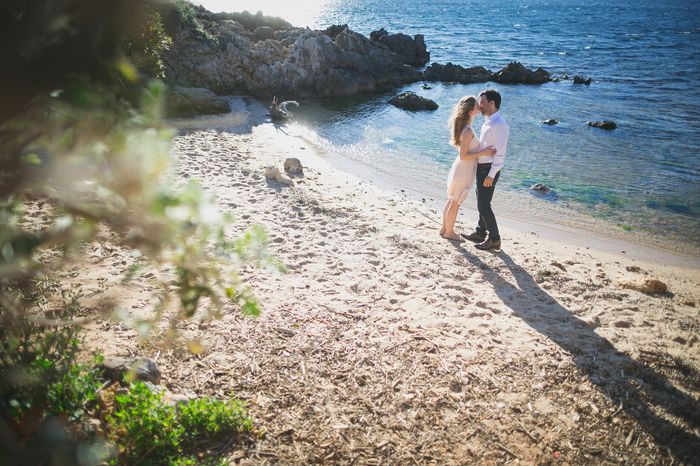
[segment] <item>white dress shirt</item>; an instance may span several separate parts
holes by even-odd
[[[502,117],[498,110],[490,116],[485,117],[485,121],[481,127],[480,138],[481,150],[493,145],[497,153],[493,156],[483,156],[478,158],[478,164],[492,163],[488,176],[492,178],[503,168],[509,134],[509,128],[506,122]]]

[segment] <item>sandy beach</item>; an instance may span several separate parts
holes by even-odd
[[[143,355],[157,360],[169,391],[190,395],[236,396],[247,401],[256,425],[267,433],[257,443],[228,451],[232,464],[641,464],[700,463],[700,259],[682,256],[561,226],[540,225],[527,219],[501,217],[503,248],[500,252],[478,252],[471,243],[456,244],[438,237],[438,202],[416,198],[385,183],[368,181],[304,139],[288,135],[284,127],[264,121],[264,106],[254,101],[237,98],[232,115],[173,122],[181,128],[173,144],[180,179],[196,179],[217,198],[219,210],[232,213],[236,220],[229,233],[233,238],[255,224],[264,226],[270,237],[269,250],[288,267],[285,275],[247,267],[241,273],[263,305],[260,318],[243,318],[234,306],[227,306],[223,318],[209,322],[192,321],[179,325],[184,339],[200,339],[206,350],[200,354],[138,341],[135,330],[115,321],[95,321],[86,331],[89,348],[111,356]],[[143,270],[125,285],[122,279],[135,259],[119,249],[94,247],[81,279],[87,288],[101,286],[123,299],[123,308],[134,316],[151,310],[149,274],[166,272]],[[290,187],[264,178],[265,166],[274,165],[282,172],[285,158],[298,157],[305,171]],[[668,285],[668,292],[652,295],[633,288],[652,278]],[[476,212],[461,212],[457,227],[468,232]]]

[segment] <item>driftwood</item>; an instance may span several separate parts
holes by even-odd
[[[268,108],[270,116],[274,120],[280,120],[289,119],[293,117],[293,113],[287,109],[287,105],[293,104],[294,105],[299,106],[299,103],[295,101],[284,101],[278,104],[275,96],[272,100],[271,104]]]

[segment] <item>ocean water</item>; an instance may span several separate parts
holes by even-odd
[[[301,3],[292,24],[322,29],[332,24],[348,24],[350,28],[365,35],[382,27],[391,32],[424,35],[433,62],[450,62],[468,67],[481,65],[495,71],[516,60],[531,68],[542,67],[555,74],[592,76],[592,85],[574,85],[569,81],[539,85],[455,85],[436,83],[427,91],[418,83],[387,93],[340,99],[302,102],[296,123],[313,132],[324,147],[389,177],[416,193],[438,198],[444,194],[446,176],[456,152],[448,143],[447,121],[453,104],[463,95],[475,95],[486,86],[498,88],[503,98],[501,111],[511,129],[505,168],[496,193],[496,207],[522,217],[567,222],[582,228],[594,228],[616,237],[645,238],[654,243],[696,255],[700,249],[700,2],[687,0],[629,0],[617,2],[598,0],[461,1],[447,0],[351,0]],[[441,107],[435,112],[409,113],[386,104],[389,97],[407,89],[436,101]],[[586,126],[588,120],[614,120],[619,127],[612,132]],[[546,197],[535,196],[527,188],[538,181],[546,184],[554,191]],[[256,2],[266,14],[280,16],[264,2]],[[541,120],[555,118],[561,123],[554,126],[542,125]],[[473,127],[478,131],[483,119],[477,118]],[[235,3],[242,10],[245,2]]]

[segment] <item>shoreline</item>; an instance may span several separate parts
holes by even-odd
[[[421,202],[431,210],[432,215],[426,217],[436,222],[436,231],[439,227],[440,213],[444,202],[437,193],[427,189],[420,191],[408,186],[402,186],[400,179],[339,154],[328,151],[303,133],[291,134],[286,126],[271,123],[264,104],[253,97],[241,96],[229,96],[231,114],[207,116],[171,120],[175,127],[191,129],[232,129],[236,131],[245,128],[261,132],[261,137],[270,138],[271,147],[278,151],[288,150],[286,157],[297,157],[310,152],[334,168],[361,181],[377,187],[389,194],[399,195],[416,202]],[[523,219],[515,216],[515,212],[499,202],[497,195],[494,200],[500,227],[505,233],[504,247],[521,235],[533,235],[546,241],[552,241],[616,257],[642,261],[660,265],[700,271],[700,257],[672,249],[664,249],[655,244],[659,239],[638,234],[633,240],[604,234],[598,230],[581,228],[583,213],[570,213],[579,221],[558,222],[542,217]],[[477,209],[469,204],[476,202],[471,194],[460,210],[456,225],[468,233],[473,222],[478,216]],[[527,194],[508,192],[506,197],[513,199]],[[606,225],[604,221],[597,221],[603,229]],[[595,220],[591,217],[589,224]]]

